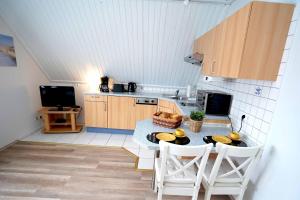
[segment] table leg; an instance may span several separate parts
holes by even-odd
[[[76,118],[75,120],[75,115],[73,112],[71,115],[71,121],[72,131],[76,131],[76,120],[75,122]]]
[[[44,114],[43,116],[44,124],[45,131],[49,131],[50,129],[50,125],[49,118],[48,114]]]

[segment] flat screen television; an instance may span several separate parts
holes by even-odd
[[[75,92],[74,87],[68,86],[40,86],[40,93],[42,105],[44,107],[57,107],[58,110],[63,110],[63,107],[72,107],[76,106],[75,97]]]

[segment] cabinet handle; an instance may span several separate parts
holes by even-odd
[[[133,107],[135,107],[136,101],[135,97],[134,99],[133,103]]]
[[[211,73],[215,73],[215,65],[216,61],[213,61],[211,68]]]
[[[104,102],[104,109],[105,113],[107,110],[107,104],[108,103]]]

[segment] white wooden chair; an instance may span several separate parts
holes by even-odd
[[[257,162],[261,156],[262,150],[262,146],[248,147],[236,147],[218,143],[216,145],[216,151],[218,155],[215,161],[211,160],[208,160],[206,169],[205,170],[202,182],[205,189],[205,195],[204,200],[209,200],[213,194],[218,195],[232,195],[238,200],[242,200],[243,196],[248,184],[250,176],[253,171],[255,167]]]
[[[192,196],[192,200],[197,200],[198,194],[200,187],[202,178],[208,157],[212,147],[212,144],[205,145],[201,146],[183,146],[172,144],[162,141],[160,141],[160,158],[155,158],[155,184],[154,188],[157,193],[158,189],[158,200],[161,200],[163,194],[169,195]]]

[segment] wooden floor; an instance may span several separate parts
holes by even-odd
[[[135,160],[126,150],[119,148],[110,148],[86,146],[41,143],[25,142],[18,142],[7,149],[0,151],[0,200],[14,200],[18,199],[27,200],[96,200],[107,200],[125,199],[132,200],[141,199],[152,200],[156,199],[156,194],[151,191],[151,172],[143,172],[134,170]],[[192,199],[188,197],[164,196],[164,199],[173,199],[175,200]],[[216,196],[212,199],[224,200],[229,198],[222,196]],[[198,198],[203,200],[203,194]]]

